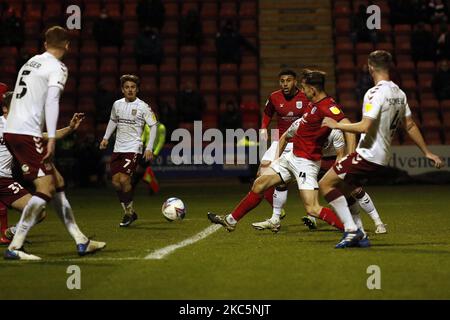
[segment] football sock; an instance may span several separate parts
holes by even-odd
[[[273,214],[271,219],[273,222],[281,220],[280,219],[281,212],[287,200],[288,191],[286,190],[282,190],[282,191],[275,189],[275,191],[273,195]]]
[[[344,230],[344,226],[337,216],[331,209],[324,207],[323,207],[319,214],[319,218],[324,221],[326,222],[330,225],[335,227],[341,230]]]
[[[354,222],[350,212],[348,206],[346,199],[338,189],[334,189],[324,196],[327,201],[333,208],[339,218],[343,224],[346,232],[353,232],[357,230],[357,226]]]
[[[250,191],[241,201],[232,212],[231,214],[233,218],[237,221],[238,221],[250,211],[260,204],[262,200],[263,196],[252,191]]]
[[[45,200],[41,197],[37,195],[33,195],[30,199],[27,204],[24,208],[19,222],[16,226],[16,232],[12,241],[9,246],[9,250],[16,250],[22,248],[24,242],[27,234],[31,228],[35,223],[37,218],[43,210],[45,210],[46,203],[49,198]]]
[[[354,221],[358,228],[359,229],[365,233],[359,210],[359,205],[353,197],[350,197],[346,198],[350,212]]]
[[[0,204],[0,237],[2,237],[3,236],[5,231],[8,227],[8,221],[7,212],[7,208],[4,206]]]
[[[58,216],[65,226],[67,230],[77,244],[85,243],[89,240],[80,230],[75,220],[72,209],[69,202],[66,197],[64,191],[56,192],[54,198],[54,206]]]
[[[125,192],[121,191],[117,191],[117,193],[118,197],[123,209],[125,214],[127,214],[131,215],[133,212],[133,191],[129,190],[131,191]]]
[[[234,217],[230,214],[226,216],[226,219],[228,223],[233,225],[237,223],[237,221],[233,218]]]
[[[370,197],[364,190],[359,191],[355,196],[360,206],[364,211],[368,213],[372,220],[374,221],[375,225],[382,224],[382,222],[378,213],[371,198]]]
[[[274,205],[274,199],[275,195],[274,191],[276,192],[274,187],[272,187],[268,189],[264,192],[264,197],[271,206],[272,208]]]

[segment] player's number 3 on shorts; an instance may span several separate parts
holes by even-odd
[[[8,186],[8,188],[12,190],[14,194],[17,194],[22,189],[24,188],[19,184],[20,183],[15,182],[14,183]]]
[[[22,87],[23,87],[21,92],[16,94],[16,99],[21,99],[26,94],[27,90],[26,84],[24,80],[24,77],[30,74],[32,72],[29,70],[23,70],[23,71],[20,77],[19,86]]]

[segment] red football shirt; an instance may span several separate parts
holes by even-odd
[[[339,122],[346,117],[332,97],[326,97],[318,102],[309,104],[300,122],[299,126],[292,139],[293,143],[293,151],[296,156],[315,161],[320,160],[322,155],[322,148],[326,141],[331,131],[330,127],[321,127],[324,117],[329,117]]]
[[[279,131],[279,136],[283,135],[285,131],[289,128],[294,121],[298,119],[303,115],[304,111],[310,102],[304,93],[298,90],[297,94],[289,99],[286,98],[281,89],[270,94],[265,107],[264,112],[268,117],[272,118],[275,113],[277,116],[277,127]]]

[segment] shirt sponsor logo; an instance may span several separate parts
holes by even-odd
[[[303,107],[302,102],[303,101],[296,101],[296,107],[297,109],[301,109]]]
[[[330,111],[335,115],[337,115],[341,113],[340,109],[335,106],[331,106],[333,107],[330,107]]]

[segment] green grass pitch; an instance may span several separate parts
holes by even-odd
[[[288,215],[282,222],[282,229],[278,234],[253,230],[250,223],[270,216],[270,207],[264,202],[240,222],[235,232],[229,233],[221,229],[196,243],[179,249],[161,260],[143,260],[145,256],[155,250],[183,241],[211,225],[205,216],[208,210],[220,213],[230,211],[248,190],[248,185],[226,181],[222,183],[163,185],[160,195],[148,196],[142,186],[137,193],[134,203],[140,219],[128,229],[120,229],[121,210],[113,189],[67,190],[68,197],[72,204],[80,227],[88,235],[107,242],[107,249],[92,256],[80,258],[76,255],[75,245],[50,208],[48,219],[33,229],[29,236],[30,243],[25,248],[44,259],[40,262],[0,261],[1,286],[0,299],[287,299],[450,299],[450,223],[449,186],[388,186],[367,188],[388,228],[389,235],[373,235],[373,224],[367,215],[362,216],[373,244],[371,248],[337,250],[333,248],[342,234],[322,223],[317,231],[308,231],[299,220],[304,211],[295,188],[291,186],[286,210]],[[189,210],[184,221],[168,223],[161,214],[162,201],[171,196],[182,198]],[[72,264],[81,268],[81,290],[69,290],[65,284],[69,276],[67,269]],[[369,276],[366,269],[371,265],[378,265],[381,271],[381,290],[369,290],[366,283]],[[15,222],[19,215],[11,210],[9,222]]]

